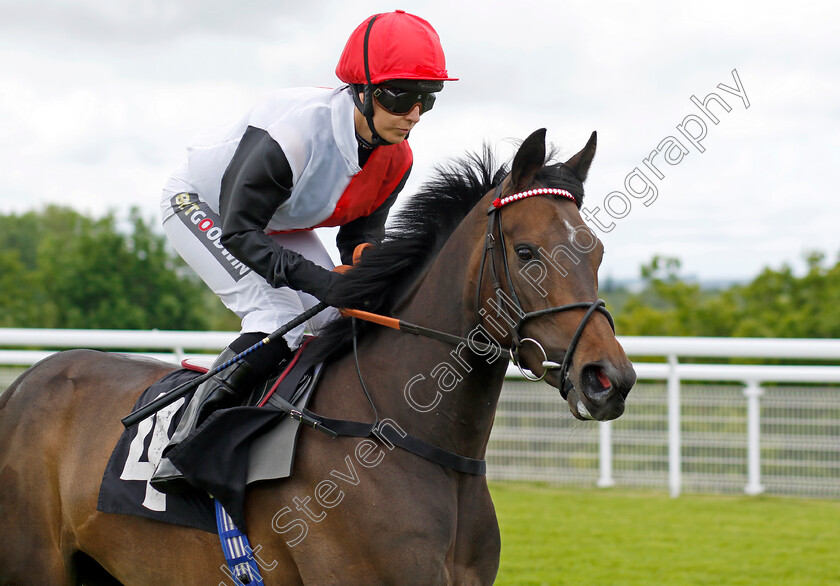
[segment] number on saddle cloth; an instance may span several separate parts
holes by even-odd
[[[109,513],[128,514],[201,529],[216,533],[215,516],[211,502],[206,492],[198,491],[175,495],[160,493],[148,483],[163,451],[182,415],[184,406],[192,398],[191,393],[125,431],[113,451],[102,480],[98,505],[98,510]],[[260,385],[261,391],[268,388],[261,400],[262,404],[271,405],[271,397],[276,393],[293,403],[308,389],[315,384],[320,368],[307,359],[301,360],[300,350],[284,370],[285,377],[272,377],[267,380],[273,383]],[[142,394],[135,408],[141,407],[208,369],[191,362],[180,370],[174,371],[155,383]],[[287,448],[293,453],[294,444]]]
[[[107,513],[127,514],[195,528],[216,533],[215,517],[209,496],[198,491],[177,495],[164,494],[153,488],[149,482],[163,450],[182,416],[184,407],[193,395],[189,394],[124,431],[112,452],[101,481],[97,510]],[[140,397],[135,407],[143,406],[181,384],[199,375],[184,368],[168,374],[148,388]]]

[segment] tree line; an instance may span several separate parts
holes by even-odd
[[[810,252],[806,256],[807,271],[799,277],[787,263],[778,269],[765,268],[751,281],[722,288],[708,290],[679,276],[681,264],[678,258],[657,256],[641,268],[643,289],[631,294],[625,290],[613,288],[601,292],[615,310],[617,332],[624,335],[813,338],[840,338],[840,262],[828,263],[823,252]]]
[[[111,214],[96,219],[65,207],[52,206],[22,214],[0,215],[0,327],[193,330],[238,330],[239,322],[167,245],[165,237],[153,228],[157,220],[144,219],[135,208],[122,220]],[[607,282],[600,289],[616,319],[617,333],[625,335],[840,338],[840,262],[829,263],[823,253],[813,252],[807,255],[807,272],[798,277],[789,265],[765,269],[749,282],[711,290],[682,277],[678,258],[657,256],[641,268],[642,289],[634,292]]]
[[[238,330],[238,318],[228,311],[167,245],[164,236],[152,229],[152,224],[134,208],[123,221],[111,214],[101,218],[92,218],[65,207],[51,206],[39,211],[0,216],[0,327],[45,328],[200,330]]]

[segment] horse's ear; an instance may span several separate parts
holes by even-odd
[[[597,143],[597,133],[593,131],[587,143],[583,149],[567,161],[565,165],[570,168],[582,183],[586,180],[589,168],[595,155]]]
[[[523,142],[515,156],[513,161],[511,173],[511,179],[513,187],[518,191],[523,189],[531,184],[535,174],[545,165],[546,150],[545,141],[546,129],[542,128],[534,132]]]

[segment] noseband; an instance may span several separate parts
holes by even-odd
[[[511,203],[535,196],[558,196],[576,202],[575,197],[566,190],[554,188],[538,188],[518,193],[502,198],[501,194],[503,182],[496,188],[496,197],[487,212],[488,220],[485,242],[485,249],[480,268],[476,292],[476,306],[480,321],[485,314],[481,308],[481,287],[486,260],[490,257],[490,268],[496,300],[497,317],[502,317],[508,324],[512,324],[510,356],[512,361],[527,380],[539,381],[545,378],[549,370],[560,370],[560,394],[564,399],[568,396],[567,383],[568,373],[576,347],[586,325],[594,313],[598,311],[605,315],[611,327],[615,330],[613,318],[605,307],[605,302],[601,299],[591,302],[577,302],[530,312],[525,311],[514,287],[506,252],[506,246],[502,224],[502,208]],[[525,323],[529,320],[574,309],[586,309],[585,313],[570,341],[561,363],[548,360],[545,350],[537,340],[528,337],[522,338],[520,332]],[[519,352],[525,343],[534,344],[543,355],[542,365],[544,369],[543,374],[538,377],[522,368]],[[496,244],[494,233],[494,226],[497,233],[502,255],[504,272],[510,297],[513,301],[518,319],[514,319],[507,310],[502,297],[506,295],[502,288],[494,253]]]

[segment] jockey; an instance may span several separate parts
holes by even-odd
[[[235,125],[209,132],[187,148],[187,160],[165,183],[161,204],[164,231],[178,252],[231,311],[241,318],[241,334],[216,358],[216,368],[322,300],[331,304],[331,292],[340,276],[313,228],[340,226],[336,242],[343,263],[350,264],[356,245],[381,241],[388,212],[406,182],[412,166],[412,153],[406,139],[423,114],[431,109],[444,81],[455,81],[448,75],[438,34],[426,20],[399,10],[369,17],[353,31],[336,66],[337,77],[346,84],[336,89],[304,88],[280,90],[267,94]],[[304,325],[285,334],[285,342],[266,344],[198,387],[151,480],[154,488],[174,493],[186,485],[183,476],[165,456],[168,450],[188,436],[213,410],[235,405],[301,343]],[[316,331],[336,313],[332,308],[309,321],[310,331]]]

